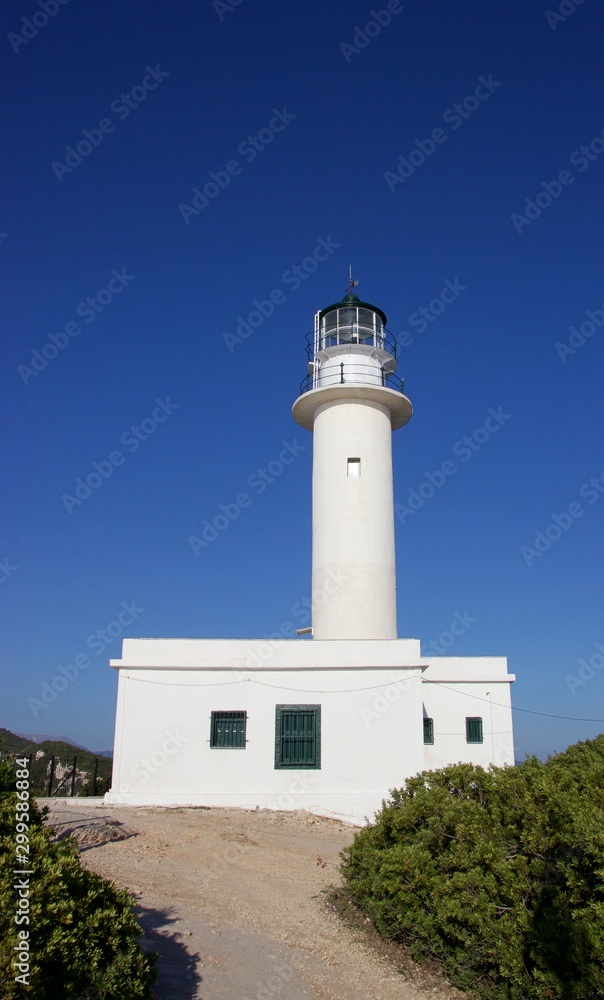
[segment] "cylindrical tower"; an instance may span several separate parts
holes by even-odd
[[[406,424],[413,411],[396,370],[396,343],[386,330],[386,315],[379,309],[362,301],[354,294],[346,294],[341,301],[316,313],[314,334],[308,336],[309,374],[293,407],[294,418],[301,426],[314,432],[313,465],[312,627],[314,639],[397,639],[395,555],[391,431]]]

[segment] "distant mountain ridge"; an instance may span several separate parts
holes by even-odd
[[[66,737],[60,736],[56,737],[48,734],[32,734],[14,733],[13,735],[26,740],[30,743],[55,742],[59,742],[69,744],[82,750],[86,750],[89,749]],[[0,729],[0,733],[10,731]]]
[[[78,757],[78,763],[91,765],[95,757],[100,756],[108,757],[113,755],[111,751],[98,752],[92,751],[68,739],[49,736],[39,736],[14,733],[0,726],[0,753],[13,754],[18,753],[26,756],[35,755],[42,751],[47,756],[54,755],[63,759]]]

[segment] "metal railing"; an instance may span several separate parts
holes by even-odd
[[[367,365],[351,365],[346,362],[332,362],[334,363],[321,365],[307,375],[300,385],[300,393],[302,394],[315,388],[321,388],[341,384],[345,384],[361,386],[365,385],[385,387],[404,394],[404,379],[393,373],[386,372],[383,368]]]
[[[316,349],[321,350],[336,346],[371,346],[385,351],[397,358],[397,342],[394,335],[389,330],[385,329],[373,335],[369,331],[360,328],[346,334],[346,339],[342,339],[341,335],[336,336],[330,332],[321,331]],[[312,360],[315,354],[315,332],[310,330],[305,336],[307,357]]]
[[[102,795],[109,790],[111,778],[112,762],[110,758],[86,755],[85,762],[77,756],[62,756],[51,754],[38,757],[32,754],[2,753],[2,759],[10,762],[17,768],[16,760],[26,758],[28,763],[30,790],[32,795],[47,797],[69,797]]]

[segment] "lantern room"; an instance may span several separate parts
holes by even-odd
[[[381,348],[384,348],[386,317],[381,310],[366,303],[361,302],[357,296],[351,293],[343,297],[341,302],[323,309],[317,314],[318,342],[314,347],[317,351],[342,345],[359,344]]]
[[[302,386],[301,391],[345,383],[362,385],[385,386],[400,392],[404,391],[402,382],[394,373],[396,366],[396,342],[386,329],[387,318],[382,310],[361,300],[354,293],[347,293],[341,301],[316,313],[314,333],[307,336],[308,375]]]

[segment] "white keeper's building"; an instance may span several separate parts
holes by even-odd
[[[390,791],[418,772],[464,760],[484,766],[514,764],[510,684],[506,657],[421,656],[419,640],[397,638],[393,484],[391,435],[411,418],[412,407],[396,371],[396,347],[382,311],[350,293],[339,302],[318,312],[309,345],[308,376],[293,407],[294,420],[313,434],[312,641],[299,637],[271,643],[264,639],[125,639],[121,659],[111,661],[119,676],[112,787],[105,800],[108,804],[229,806],[245,808],[302,809],[360,824],[373,817]]]

